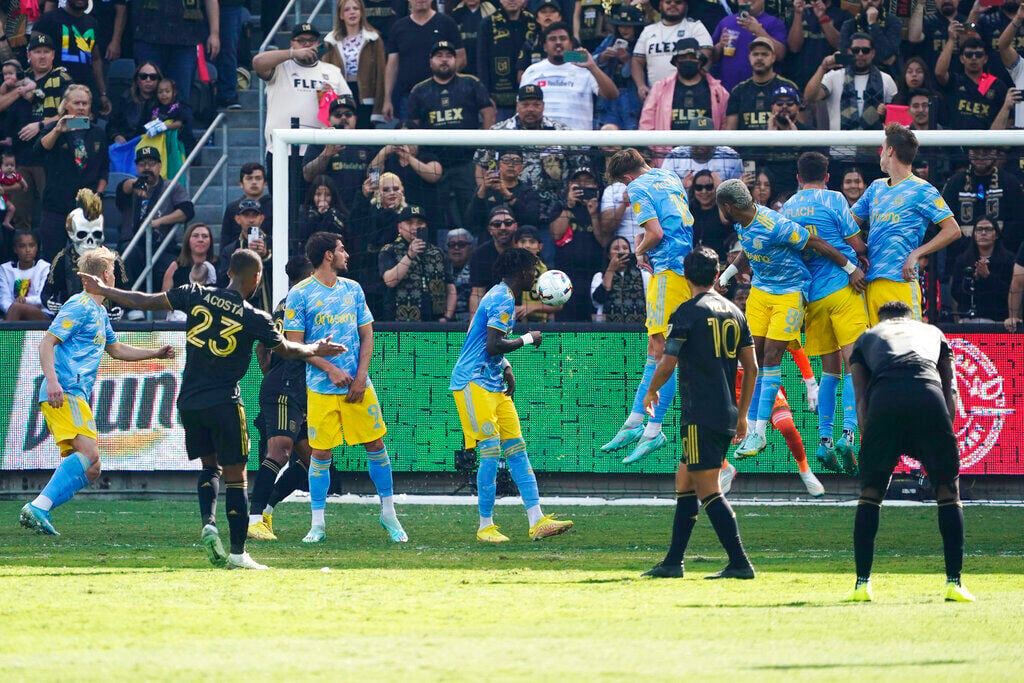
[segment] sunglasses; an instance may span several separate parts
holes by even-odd
[[[465,241],[459,242],[449,242],[448,245],[449,248],[460,248],[458,249],[469,247],[471,244],[471,242]]]
[[[519,165],[523,163],[523,161],[521,158],[509,157],[503,157],[500,159],[500,163],[504,163],[512,165]]]
[[[693,186],[695,191],[710,191],[714,190],[714,184],[696,184]]]
[[[995,227],[988,225],[981,226],[975,226],[974,231],[977,232],[994,232],[996,231]]]
[[[963,56],[968,59],[982,59],[987,54],[983,51],[963,51]]]
[[[512,219],[506,219],[502,220],[496,221],[491,221],[489,224],[490,227],[500,227],[504,226],[506,227],[510,227],[516,224],[516,221]]]
[[[343,110],[339,112],[334,113],[342,118],[351,118],[356,116],[356,114],[349,110]]]
[[[156,81],[160,78],[158,74],[152,73],[137,73],[137,79],[142,80],[149,80]]]
[[[873,47],[850,47],[850,53],[855,55],[858,54],[864,55],[868,54],[873,51]]]

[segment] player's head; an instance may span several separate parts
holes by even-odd
[[[619,151],[612,155],[606,166],[606,178],[609,183],[623,182],[627,184],[650,169],[645,159],[637,149],[631,147]]]
[[[902,301],[893,300],[885,303],[878,310],[878,317],[880,321],[903,318],[912,318],[912,309],[908,304]]]
[[[801,184],[814,183],[826,183],[829,178],[829,159],[824,155],[818,152],[812,151],[802,153],[797,159],[798,179]]]
[[[306,254],[314,269],[318,269],[326,265],[334,269],[335,273],[342,273],[347,271],[348,255],[341,237],[337,234],[320,231],[312,234],[307,240],[306,247]]]
[[[717,252],[710,247],[702,246],[694,249],[685,257],[683,266],[686,279],[695,287],[705,289],[711,287],[718,275],[719,269],[719,260]]]
[[[85,252],[78,258],[78,271],[97,276],[108,286],[114,286],[114,269],[116,261],[116,253],[103,246]]]
[[[244,299],[249,299],[259,286],[262,276],[263,266],[261,257],[255,252],[246,248],[236,250],[231,256],[229,264],[228,274],[231,281],[235,283]]]
[[[755,209],[754,201],[749,189],[740,179],[734,178],[721,182],[716,191],[716,200],[722,218],[729,223],[738,223],[740,215]]]
[[[888,174],[894,171],[893,162],[908,166],[912,164],[917,154],[919,143],[913,132],[901,124],[893,122],[886,125],[885,130],[885,140],[881,149],[880,164],[881,170]]]
[[[289,286],[292,286],[302,280],[310,276],[314,269],[310,259],[304,254],[295,254],[289,258],[285,267],[285,271],[289,281]]]
[[[498,256],[493,267],[493,276],[499,280],[508,283],[514,290],[525,291],[532,289],[536,278],[535,268],[536,270],[537,257],[529,251],[519,248],[510,248]]]
[[[733,287],[730,299],[740,310],[745,312],[745,308],[750,294],[750,284],[735,283]]]

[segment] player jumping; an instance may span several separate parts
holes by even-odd
[[[635,394],[630,414],[614,438],[602,446],[602,451],[608,452],[620,449],[639,440],[639,445],[621,461],[627,464],[637,461],[667,444],[667,438],[662,432],[664,417],[671,405],[676,389],[675,380],[664,384],[657,408],[644,427],[643,399],[664,350],[668,318],[677,307],[690,297],[689,287],[683,275],[683,260],[692,248],[692,232],[693,218],[689,210],[685,191],[676,175],[672,172],[650,167],[636,149],[630,148],[615,153],[608,161],[606,174],[609,182],[625,182],[635,217],[642,229],[638,234],[635,255],[642,264],[646,263],[653,273],[647,289],[647,312],[646,325],[649,339],[643,376]]]
[[[104,352],[116,359],[131,362],[153,359],[172,359],[175,352],[169,344],[155,350],[138,348],[119,342],[111,327],[103,295],[81,292],[62,305],[39,345],[39,358],[43,376],[38,395],[40,409],[63,459],[40,494],[20,510],[20,525],[46,534],[59,535],[51,521],[51,511],[70,500],[76,492],[96,479],[101,471],[96,428],[89,403],[99,366]],[[101,246],[80,256],[77,263],[80,272],[101,278],[103,283],[113,286],[116,254]]]
[[[453,369],[450,387],[456,404],[467,450],[476,448],[479,459],[477,478],[479,521],[477,541],[497,543],[510,541],[494,523],[492,515],[496,494],[496,479],[500,457],[506,458],[509,471],[518,488],[526,510],[531,540],[539,540],[564,533],[573,526],[573,521],[556,519],[554,515],[544,515],[540,505],[537,481],[531,466],[514,401],[515,379],[505,354],[530,344],[538,348],[543,340],[540,331],[531,331],[518,338],[508,339],[515,323],[515,303],[522,291],[531,291],[536,277],[536,257],[525,249],[513,248],[501,253],[494,265],[494,275],[502,280],[486,293],[473,316],[459,357]]]
[[[346,348],[327,339],[313,344],[298,344],[286,341],[275,328],[270,315],[251,306],[247,301],[260,284],[263,269],[261,257],[249,249],[239,249],[232,254],[228,272],[230,280],[227,288],[209,287],[192,284],[175,288],[165,293],[152,294],[114,289],[90,274],[80,273],[86,292],[106,297],[123,306],[141,310],[180,310],[186,312],[186,361],[177,404],[180,422],[184,426],[186,451],[189,460],[200,459],[203,468],[199,474],[198,493],[202,526],[201,540],[212,564],[229,568],[264,569],[268,567],[254,561],[245,549],[249,510],[246,483],[249,441],[246,419],[238,382],[250,367],[253,343],[258,340],[287,359],[333,356],[345,352]],[[216,501],[222,472],[226,483],[226,504],[230,535],[230,554],[226,554],[215,524]]]
[[[310,530],[302,540],[305,544],[325,542],[325,511],[333,449],[343,443],[363,446],[367,454],[369,474],[381,501],[380,522],[393,542],[408,542],[408,537],[397,517],[394,506],[392,469],[383,438],[387,431],[376,393],[367,375],[373,351],[373,319],[360,284],[338,275],[347,271],[348,255],[341,237],[334,233],[316,232],[306,240],[306,253],[314,268],[314,274],[297,285],[287,294],[284,329],[289,340],[300,342],[305,338],[328,334],[344,343],[350,351],[331,361],[318,358],[308,359],[306,371],[308,434],[312,451],[308,478],[311,502],[312,522]]]

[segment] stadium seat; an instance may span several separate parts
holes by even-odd
[[[107,75],[107,83],[108,95],[111,101],[115,103],[119,101],[123,92],[131,86],[133,79],[136,66],[135,61],[130,58],[121,58],[111,62]]]
[[[105,190],[103,196],[112,198],[116,197],[116,192],[117,188],[124,180],[135,177],[135,175],[131,174],[115,172],[110,172],[108,176],[108,182]]]

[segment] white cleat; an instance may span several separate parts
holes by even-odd
[[[227,559],[226,566],[229,569],[267,570],[267,566],[256,562],[247,551],[241,554],[229,554]]]
[[[737,474],[737,470],[731,463],[727,463],[725,467],[720,470],[719,478],[720,488],[723,495],[728,494],[731,489],[733,481]]]
[[[800,472],[799,475],[805,486],[808,493],[811,497],[817,498],[823,496],[825,492],[825,488],[813,473],[809,470],[806,472]]]

